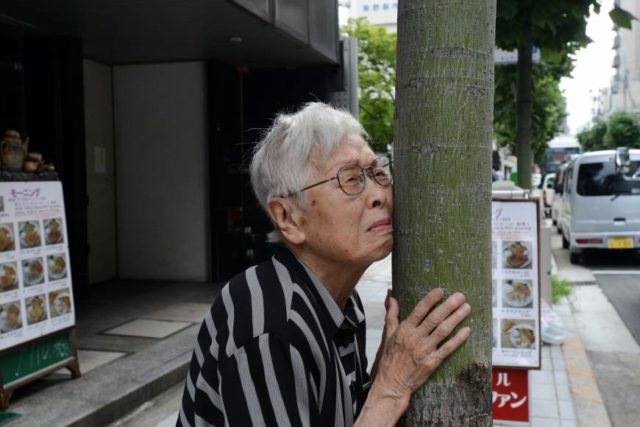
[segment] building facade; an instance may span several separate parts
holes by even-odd
[[[366,17],[371,24],[383,27],[392,32],[397,32],[397,16],[398,4],[397,0],[349,0],[349,16],[354,18],[359,17]]]
[[[628,30],[623,28],[615,27],[616,33],[613,46],[615,54],[612,64],[615,70],[611,83],[608,96],[602,97],[603,101],[602,109],[605,116],[618,110],[640,114],[640,27],[637,21],[632,21],[632,29]],[[616,0],[616,5],[636,16],[640,16],[640,3],[634,0]]]
[[[31,151],[38,151],[55,163],[64,187],[75,290],[114,278],[203,281],[220,280],[265,257],[270,251],[264,237],[272,228],[255,201],[250,188],[248,170],[252,146],[277,113],[310,101],[331,101],[344,89],[343,61],[338,34],[338,17],[336,1],[234,0],[176,2],[164,0],[76,1],[37,1],[1,3],[0,8],[0,131],[15,129],[31,138]]]

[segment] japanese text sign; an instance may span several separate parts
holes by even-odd
[[[0,182],[0,351],[72,326],[75,322],[70,263],[63,193],[61,182]]]
[[[526,425],[529,421],[529,402],[528,371],[520,369],[493,368],[492,381],[493,417],[494,421],[504,421],[510,424],[519,425],[522,423]]]
[[[493,200],[492,205],[492,294],[493,332],[493,353],[492,362],[494,366],[528,368],[540,368],[540,328],[539,255],[539,243],[538,204],[533,200]]]

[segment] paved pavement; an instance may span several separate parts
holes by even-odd
[[[65,425],[162,426],[173,425],[197,330],[205,312],[220,291],[220,284],[136,282],[117,282],[93,289],[90,294],[77,298],[78,326],[76,330],[76,342],[80,352],[83,378],[71,381],[65,373],[58,373],[17,391],[9,410],[23,415],[10,426],[61,426]],[[586,268],[571,266],[564,251],[554,251],[554,273],[580,284],[570,299],[554,306],[570,333],[564,345],[545,345],[542,349],[542,370],[530,372],[530,386],[532,426],[558,426],[605,427],[611,425],[605,405],[609,399],[603,399],[591,366],[590,356],[599,351],[595,362],[616,371],[611,377],[624,382],[625,369],[635,369],[640,351],[637,344],[605,296],[594,284],[597,278]],[[372,361],[381,338],[386,290],[391,284],[391,263],[389,258],[370,266],[357,288],[366,307],[368,322],[367,356]],[[634,404],[638,409],[639,403],[621,399],[619,406]],[[615,425],[633,425],[637,418],[625,424],[619,416]],[[615,353],[600,351],[607,348],[622,350]]]

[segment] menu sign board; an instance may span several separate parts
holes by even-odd
[[[492,205],[492,243],[493,365],[507,367],[540,368],[540,333],[538,235],[538,209],[537,202],[532,200],[493,200]]]
[[[62,186],[60,182],[0,182],[0,351],[74,325],[75,321],[68,243]]]

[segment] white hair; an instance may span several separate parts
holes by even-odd
[[[348,112],[335,109],[323,103],[314,102],[305,104],[298,112],[291,114],[278,114],[271,128],[266,131],[262,139],[256,144],[250,169],[252,187],[258,201],[268,214],[267,204],[272,197],[285,196],[304,188],[310,173],[308,161],[313,150],[318,148],[322,159],[326,159],[331,153],[346,137],[355,136],[364,137],[365,132],[361,124]],[[304,202],[304,192],[290,197],[301,207]]]

